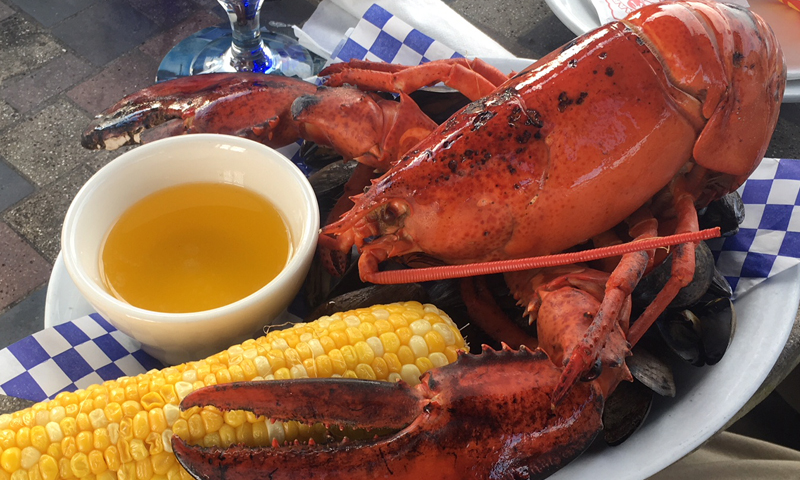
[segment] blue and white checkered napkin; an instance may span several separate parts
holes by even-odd
[[[0,351],[0,393],[30,400],[39,401],[52,398],[61,391],[72,391],[124,376],[133,376],[155,368],[162,368],[162,364],[142,351],[139,343],[117,330],[96,313],[33,334]]]
[[[800,160],[765,158],[757,169],[739,190],[745,205],[745,218],[737,235],[708,242],[717,260],[718,269],[727,278],[734,290],[735,297],[739,297],[769,277],[773,276],[799,263],[800,251]]]
[[[343,40],[330,57],[335,61],[348,61],[353,59],[385,62],[406,65],[418,65],[433,60],[464,57],[450,47],[422,33],[380,6],[373,4],[365,13],[348,37]]]

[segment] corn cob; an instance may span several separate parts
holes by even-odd
[[[263,446],[313,438],[319,443],[325,440],[325,429],[320,425],[311,426],[290,422],[274,422],[245,411],[222,412],[211,406],[180,411],[178,404],[188,393],[204,386],[235,381],[283,379],[307,377],[345,377],[418,383],[420,375],[428,370],[455,361],[458,350],[465,350],[465,343],[457,327],[447,315],[432,305],[404,302],[342,312],[284,330],[272,331],[259,339],[249,340],[203,360],[107,382],[74,392],[62,392],[52,400],[38,403],[28,409],[0,416],[0,480],[48,480],[81,478],[87,480],[191,480],[190,476],[177,462],[172,452],[170,440],[173,433],[194,444],[228,446],[235,444]]]

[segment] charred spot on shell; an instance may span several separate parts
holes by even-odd
[[[321,99],[319,96],[310,94],[306,94],[308,95],[303,95],[294,100],[291,106],[291,114],[293,118],[300,116],[305,109],[312,107],[320,103]]]
[[[527,125],[533,126],[537,128],[543,128],[544,124],[540,114],[537,110],[533,109],[527,109],[526,112],[527,115],[526,124]]]
[[[602,60],[607,58],[607,54],[606,52],[602,52],[597,56]]]
[[[737,51],[736,50],[733,54],[732,58],[734,67],[738,67],[737,68],[741,67],[744,56],[741,52]]]
[[[517,143],[524,144],[528,142],[532,136],[532,134],[529,130],[525,130],[519,135],[517,135],[515,139],[516,139]]]
[[[571,59],[568,63],[568,67],[571,68],[576,68],[578,63],[577,59]]]
[[[485,110],[480,113],[476,115],[472,122],[471,130],[476,131],[482,127],[490,120],[496,115],[496,112]]]
[[[588,95],[588,92],[583,91],[585,92],[580,92],[579,96],[575,101],[576,105],[580,105],[584,102]]]
[[[607,67],[605,71],[605,74],[609,77],[613,77],[614,73],[615,73],[613,68],[611,67]]]
[[[511,112],[508,116],[508,125],[511,127],[515,127],[517,123],[522,117],[522,108],[518,106],[514,106],[511,111]]]
[[[564,112],[568,106],[572,105],[574,102],[569,96],[566,92],[560,92],[558,99],[558,108],[559,112]]]

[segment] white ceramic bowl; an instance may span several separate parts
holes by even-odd
[[[98,171],[77,194],[66,215],[62,231],[62,251],[67,271],[80,291],[95,309],[119,330],[139,341],[146,352],[168,365],[206,357],[253,336],[285,310],[301,288],[314,254],[319,227],[319,211],[313,190],[303,174],[289,159],[272,149],[252,141],[224,135],[196,134],[160,140],[128,151]],[[99,271],[100,250],[105,236],[113,224],[128,207],[149,194],[174,185],[192,182],[221,182],[242,186],[269,199],[283,215],[291,234],[292,252],[284,270],[263,288],[239,301],[212,310],[179,314],[148,311],[118,300],[105,290]]]

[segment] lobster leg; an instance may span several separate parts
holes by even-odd
[[[461,292],[471,320],[486,333],[496,340],[504,342],[514,348],[524,345],[530,348],[535,348],[539,345],[537,339],[529,335],[521,328],[512,322],[500,308],[488,290],[484,277],[468,277],[461,280]]]
[[[645,310],[631,327],[628,338],[631,344],[635,345],[652,325],[660,314],[664,311],[680,290],[692,281],[695,268],[695,243],[677,245],[675,250],[670,278],[651,304]],[[679,223],[677,229],[678,233],[689,232],[695,232],[699,230],[697,214],[692,197],[685,193],[678,196],[675,205]]]
[[[320,75],[330,75],[325,85],[336,86],[351,84],[367,90],[411,93],[423,87],[443,82],[448,86],[456,89],[472,101],[479,99],[491,93],[508,78],[498,70],[478,59],[468,60],[462,58],[428,62],[418,66],[395,68],[388,68],[382,63],[359,61],[341,64],[335,64],[322,71]]]
[[[616,327],[623,305],[630,300],[630,296],[650,263],[651,253],[644,251],[625,254],[610,276],[606,284],[602,302],[580,345],[576,346],[565,363],[565,367],[558,385],[554,391],[553,401],[556,405],[571,387],[587,372],[593,368],[612,331]],[[631,233],[636,240],[657,236],[657,222],[644,209],[640,209],[631,218]]]

